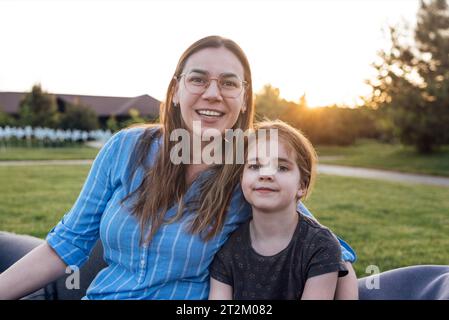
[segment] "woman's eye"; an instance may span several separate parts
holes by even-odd
[[[199,77],[190,77],[188,80],[188,82],[193,84],[200,85],[207,83],[205,82],[207,81],[203,78]]]
[[[260,165],[254,164],[250,164],[252,165],[248,165],[248,169],[253,170],[258,170],[260,167]]]
[[[221,84],[223,87],[232,88],[237,88],[238,86],[236,82],[228,80],[225,80],[221,82]]]
[[[279,166],[279,171],[283,171],[284,172],[289,170],[288,167],[284,166],[280,165],[282,166]]]

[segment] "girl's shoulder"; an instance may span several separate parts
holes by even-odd
[[[301,215],[299,222],[298,235],[303,242],[311,244],[308,248],[326,247],[331,246],[329,247],[335,246],[339,247],[338,241],[334,234],[331,232],[329,228],[321,224],[317,221],[307,216]]]

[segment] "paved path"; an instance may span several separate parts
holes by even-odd
[[[327,174],[341,176],[356,177],[400,182],[431,185],[449,187],[449,178],[435,176],[415,174],[403,173],[392,171],[343,166],[319,164],[318,169],[318,173],[323,174]],[[5,166],[55,165],[91,165],[93,161],[91,160],[40,160],[36,161],[0,161],[0,167]]]
[[[371,179],[386,180],[390,181],[410,183],[431,185],[449,187],[449,178],[444,177],[416,174],[404,173],[393,171],[352,167],[320,164],[318,167],[318,173],[342,176],[366,178]]]
[[[26,166],[47,165],[91,165],[93,161],[94,160],[87,160],[37,160],[15,161],[0,161],[0,167],[3,166]]]

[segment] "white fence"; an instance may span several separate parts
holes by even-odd
[[[88,141],[97,141],[103,144],[112,136],[112,132],[108,130],[80,131],[82,130],[66,130],[46,128],[37,127],[35,128],[28,126],[24,128],[20,127],[11,127],[8,126],[4,127],[0,127],[0,143],[3,147],[14,146],[56,146],[70,144],[83,143]]]

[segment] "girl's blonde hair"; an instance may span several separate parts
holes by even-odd
[[[243,66],[246,85],[243,93],[246,111],[240,114],[232,129],[240,129],[244,131],[252,126],[254,113],[251,70],[246,56],[242,49],[233,41],[219,36],[209,36],[194,43],[182,54],[167,90],[165,103],[161,104],[160,111],[161,124],[158,130],[151,130],[155,125],[146,125],[147,129],[143,134],[136,149],[136,159],[132,174],[136,171],[137,167],[145,165],[152,139],[162,137],[162,145],[159,150],[158,155],[153,166],[146,169],[143,181],[139,187],[126,197],[123,201],[136,194],[137,200],[132,208],[132,214],[138,218],[141,228],[141,241],[149,243],[163,223],[169,223],[178,220],[182,217],[185,206],[183,199],[188,187],[185,178],[186,166],[182,164],[174,165],[170,159],[170,151],[176,145],[177,141],[170,141],[170,135],[173,130],[181,128],[186,129],[179,108],[173,105],[173,97],[176,89],[177,79],[182,73],[187,60],[191,55],[205,48],[225,48],[232,52],[239,60]],[[196,211],[190,229],[191,233],[204,234],[205,241],[211,238],[222,229],[231,197],[238,182],[243,166],[234,161],[233,164],[213,165],[211,176],[203,181],[200,186],[196,200],[188,205],[192,205],[191,209]],[[169,221],[164,220],[167,210],[178,202],[179,204],[177,214]],[[145,238],[146,228],[150,225],[150,234]]]
[[[310,195],[315,179],[316,174],[317,156],[314,147],[301,131],[280,120],[274,120],[272,121],[264,121],[254,124],[255,133],[257,138],[259,129],[265,129],[268,137],[269,137],[270,129],[277,129],[279,142],[283,142],[293,154],[300,172],[300,188],[304,191],[303,196],[299,199],[305,199]]]

